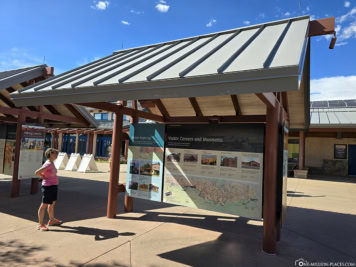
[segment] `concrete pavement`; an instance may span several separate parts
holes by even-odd
[[[55,216],[65,221],[62,227],[52,227],[50,232],[40,232],[36,230],[37,210],[41,198],[40,194],[29,196],[30,180],[21,181],[21,197],[14,199],[9,198],[11,183],[4,177],[0,177],[0,266],[162,266],[295,266],[295,261],[301,258],[310,262],[347,262],[356,263],[356,178],[341,179],[330,177],[325,180],[288,178],[288,205],[287,220],[281,232],[281,240],[278,244],[278,256],[265,255],[262,251],[262,222],[219,213],[134,199],[134,213],[123,213],[123,203],[124,195],[120,194],[118,202],[119,210],[116,220],[105,218],[109,174],[107,164],[99,164],[100,173],[80,174],[82,173],[60,171],[60,192]],[[125,170],[123,166],[120,181],[125,178]]]

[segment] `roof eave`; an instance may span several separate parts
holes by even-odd
[[[227,95],[273,92],[294,91],[298,90],[298,66],[289,66],[289,67],[270,69],[264,69],[222,74],[207,75],[203,76],[153,81],[149,82],[129,83],[95,86],[49,90],[40,90],[36,92],[24,92],[20,93],[16,92],[11,94],[12,99],[17,106],[25,106],[40,102],[44,104],[57,104],[68,103],[68,98],[70,98],[72,103],[107,102],[115,100],[138,100],[189,97]]]

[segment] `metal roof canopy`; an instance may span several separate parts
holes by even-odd
[[[21,110],[16,107],[10,97],[10,93],[21,90],[28,85],[45,79],[49,76],[53,75],[53,67],[49,67],[45,64],[0,72],[0,122],[16,123]],[[69,104],[61,105],[46,105],[39,107],[39,103],[38,100],[35,104],[27,107],[24,112],[26,113],[28,121],[36,121],[36,119],[32,119],[38,117],[41,112],[44,117],[46,126],[51,126],[58,125],[67,126],[71,124],[76,127],[84,126],[97,127],[98,124],[94,118],[83,107]]]
[[[140,47],[116,52],[109,56],[72,70],[35,85],[23,89],[11,95],[16,105],[32,105],[39,102],[46,104],[55,104],[68,103],[68,99],[73,103],[104,102],[118,100],[175,98],[205,96],[215,96],[254,93],[295,91],[299,89],[298,80],[302,69],[308,38],[309,16],[303,16],[284,20],[278,21],[185,39],[148,46]]]

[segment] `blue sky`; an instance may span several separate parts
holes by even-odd
[[[0,71],[38,64],[42,64],[45,56],[45,63],[54,67],[57,74],[110,54],[122,47],[127,48],[192,36],[291,17],[299,15],[299,0],[251,0],[247,1],[231,0],[111,0],[104,1],[90,0],[12,0],[10,1],[1,1],[0,18],[0,35],[2,36],[0,44]],[[301,0],[301,15],[309,14],[315,19],[331,16],[336,17],[336,27],[338,31],[338,42],[334,50],[328,50],[330,40],[325,37],[312,37],[312,57],[311,68],[312,100],[356,98],[356,0]]]

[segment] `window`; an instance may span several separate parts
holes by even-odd
[[[97,120],[108,120],[108,113],[94,113],[94,118]]]
[[[108,120],[108,113],[103,113],[101,114],[102,116],[102,120]]]

